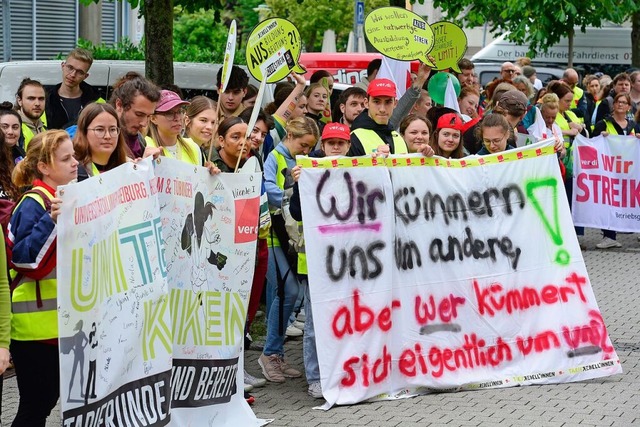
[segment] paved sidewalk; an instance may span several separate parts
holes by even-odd
[[[311,409],[323,402],[307,396],[305,379],[291,380],[283,384],[270,384],[253,392],[256,399],[253,409],[258,417],[275,419],[271,426],[428,426],[510,426],[627,426],[640,425],[640,245],[636,235],[618,235],[624,248],[606,251],[593,249],[600,239],[599,231],[588,229],[586,241],[588,250],[583,253],[594,291],[624,371],[623,375],[576,383],[436,394],[407,399],[333,408],[327,412]],[[5,426],[9,426],[17,406],[17,392],[15,378],[9,378],[4,384],[2,421]],[[290,365],[302,370],[302,340],[286,343],[286,351]],[[253,374],[260,374],[257,362],[259,352],[250,351],[246,353],[247,370]],[[59,409],[55,409],[48,426],[60,426]]]

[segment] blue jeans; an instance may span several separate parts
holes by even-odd
[[[267,301],[272,294],[272,301],[267,310],[268,315],[267,322],[267,336],[264,348],[264,354],[268,356],[275,354],[284,355],[284,349],[285,331],[296,301],[300,291],[300,285],[295,274],[290,269],[285,255],[280,247],[269,248],[269,261],[267,275]],[[277,294],[278,282],[276,268],[276,261],[282,277],[287,275],[284,287],[283,316],[284,323],[281,336],[279,333],[279,313],[280,299]]]
[[[307,283],[304,290],[305,307],[305,322],[303,342],[303,358],[306,376],[308,384],[320,381],[319,367],[315,335],[310,297],[310,293],[308,283]]]

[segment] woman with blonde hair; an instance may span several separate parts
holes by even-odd
[[[191,140],[183,138],[181,134],[182,133],[184,113],[184,106],[189,105],[189,102],[183,100],[174,92],[167,90],[162,90],[160,99],[156,106],[155,113],[151,116],[149,124],[149,135],[145,138],[147,146],[162,148],[162,155],[173,158],[195,165],[204,166],[204,157],[198,145]]]
[[[33,186],[32,190],[24,193],[14,211],[9,224],[8,243],[12,251],[11,261],[18,273],[22,275],[12,293],[11,350],[16,372],[20,400],[13,426],[45,426],[47,418],[59,398],[60,380],[59,369],[58,328],[56,264],[57,218],[60,212],[61,201],[54,197],[58,186],[66,185],[76,178],[78,162],[74,156],[73,145],[67,133],[61,130],[53,130],[37,134],[30,142],[25,159],[16,166],[13,172],[14,184],[19,187]]]
[[[285,139],[271,151],[264,165],[265,184],[272,218],[272,231],[268,239],[269,253],[269,263],[267,273],[267,301],[272,300],[268,307],[267,337],[263,353],[259,359],[259,364],[267,381],[282,383],[287,378],[296,378],[302,376],[301,372],[288,366],[284,359],[284,344],[286,324],[291,315],[295,303],[300,292],[299,274],[306,274],[306,261],[303,254],[293,259],[288,259],[288,240],[284,226],[284,221],[279,213],[286,190],[292,189],[294,181],[290,173],[296,164],[295,156],[308,154],[318,141],[320,133],[314,120],[308,117],[298,117],[287,122]]]
[[[203,96],[195,96],[186,108],[185,115],[185,136],[198,145],[206,156],[212,143],[217,149],[218,145],[214,138],[217,123],[216,112],[217,103],[210,98]]]

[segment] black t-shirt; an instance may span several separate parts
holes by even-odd
[[[76,123],[78,119],[82,106],[81,97],[75,98],[68,98],[60,97],[63,106],[67,113],[68,117],[68,123],[64,126],[69,126]]]

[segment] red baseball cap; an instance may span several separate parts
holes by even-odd
[[[162,90],[160,99],[157,104],[155,111],[158,112],[166,112],[170,110],[179,105],[189,105],[190,103],[181,99],[178,94],[172,91],[168,90]]]
[[[437,129],[448,128],[462,131],[464,126],[464,125],[459,115],[455,113],[448,113],[441,116],[438,120],[437,125]]]
[[[346,125],[335,122],[326,124],[323,130],[321,139],[324,140],[335,138],[350,141],[350,128]]]
[[[396,86],[394,82],[388,79],[375,79],[369,83],[367,90],[367,94],[370,96],[375,97],[385,96],[389,97],[396,98],[397,92]]]

